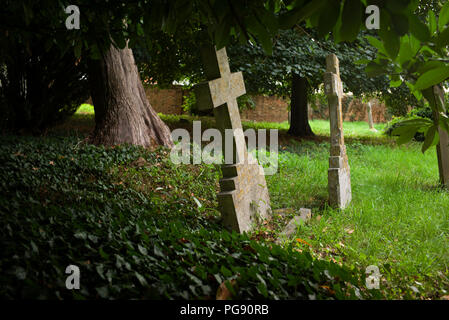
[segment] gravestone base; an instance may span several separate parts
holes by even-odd
[[[352,197],[351,189],[350,174],[350,169],[347,163],[343,157],[339,156],[331,156],[329,159],[328,182],[329,194],[329,202],[331,206],[336,207],[343,209],[346,208],[351,201]]]
[[[271,209],[268,191],[262,167],[256,163],[244,164],[223,165],[222,168],[223,177],[220,181],[220,188],[221,192],[217,195],[223,224],[228,230],[234,230],[240,233],[251,230],[254,226],[271,217]]]

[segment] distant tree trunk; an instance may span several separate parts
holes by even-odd
[[[308,115],[308,82],[306,78],[301,77],[297,74],[293,73],[292,76],[292,82],[291,105],[291,115],[290,128],[288,132],[291,135],[299,137],[303,137],[314,136],[314,135],[309,124]]]
[[[89,77],[92,99],[95,111],[95,129],[89,141],[94,144],[109,146],[126,143],[148,147],[154,147],[160,145],[173,147],[170,131],[150,105],[146,96],[134,59],[132,51],[128,48],[118,49],[111,45],[110,49],[102,55],[101,60],[91,60],[89,66]]]

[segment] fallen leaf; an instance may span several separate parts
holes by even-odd
[[[310,247],[312,247],[308,242],[300,238],[297,238],[296,241],[300,243],[303,243],[309,246]]]
[[[348,234],[352,234],[354,231],[354,229],[346,228],[345,230]]]
[[[449,295],[444,295],[446,296],[442,296],[441,299],[442,300],[449,300]]]
[[[49,161],[50,166],[51,165],[54,165],[54,161]]]
[[[228,288],[226,285],[226,283],[231,284],[229,285],[233,288],[235,288],[236,282],[236,280],[234,279],[230,281],[227,280],[221,283],[217,291],[216,296],[216,300],[228,300],[232,298],[232,293]]]
[[[144,167],[147,163],[147,162],[144,158],[140,157],[139,158],[135,160],[135,161],[131,163],[132,166],[139,167]]]

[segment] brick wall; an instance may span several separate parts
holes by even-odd
[[[256,109],[246,109],[241,111],[241,118],[245,120],[279,122],[288,121],[287,101],[281,98],[258,95],[259,96],[251,96],[256,105]],[[160,89],[152,87],[146,88],[146,93],[152,107],[158,112],[169,114],[185,114],[181,106],[183,103],[183,96],[187,95],[188,91],[183,89],[182,86],[174,86],[169,89]],[[343,109],[344,121],[367,121],[368,118],[366,105],[356,98],[349,103],[343,103]],[[382,103],[380,103],[376,100],[372,100],[372,110],[374,122],[378,123],[385,122],[389,120],[386,116],[386,106]],[[328,119],[328,111],[327,106],[323,106],[318,110],[309,109],[310,119]]]
[[[154,87],[149,87],[145,89],[147,97],[151,105],[155,111],[159,113],[170,114],[177,114],[175,115],[183,114],[182,103],[183,105],[183,96],[187,94],[187,90],[183,90],[181,86],[174,86],[169,89],[161,89]]]
[[[243,120],[262,121],[277,122],[281,122],[288,121],[288,102],[282,99],[272,96],[268,96],[259,95],[255,96],[251,96],[251,97],[255,103],[256,109],[245,109],[240,112],[241,116]]]
[[[342,102],[343,120],[346,121],[368,121],[367,105],[358,99],[351,99],[348,104],[348,97],[344,97]],[[380,102],[376,99],[371,100],[373,120],[376,123],[383,123],[388,122],[390,118],[387,113],[387,109],[385,104]],[[320,105],[317,111],[309,107],[309,119],[328,119],[329,115],[328,109],[327,105]]]

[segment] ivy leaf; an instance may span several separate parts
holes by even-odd
[[[421,75],[416,82],[414,86],[415,91],[416,90],[422,90],[428,88],[432,86],[440,83],[446,80],[449,76],[449,67],[447,66],[443,66],[445,67],[435,68],[430,70]]]
[[[135,272],[135,275],[139,282],[142,286],[148,286],[148,284],[144,276],[143,276],[137,272]]]
[[[96,290],[99,296],[104,299],[108,297],[109,295],[109,291],[107,286],[102,286],[104,287],[100,287],[96,288]]]
[[[139,252],[143,255],[147,255],[148,252],[146,248],[139,244],[138,243],[138,248]]]
[[[17,267],[15,270],[15,274],[18,279],[21,280],[25,280],[27,275],[27,273],[25,269],[21,267]]]

